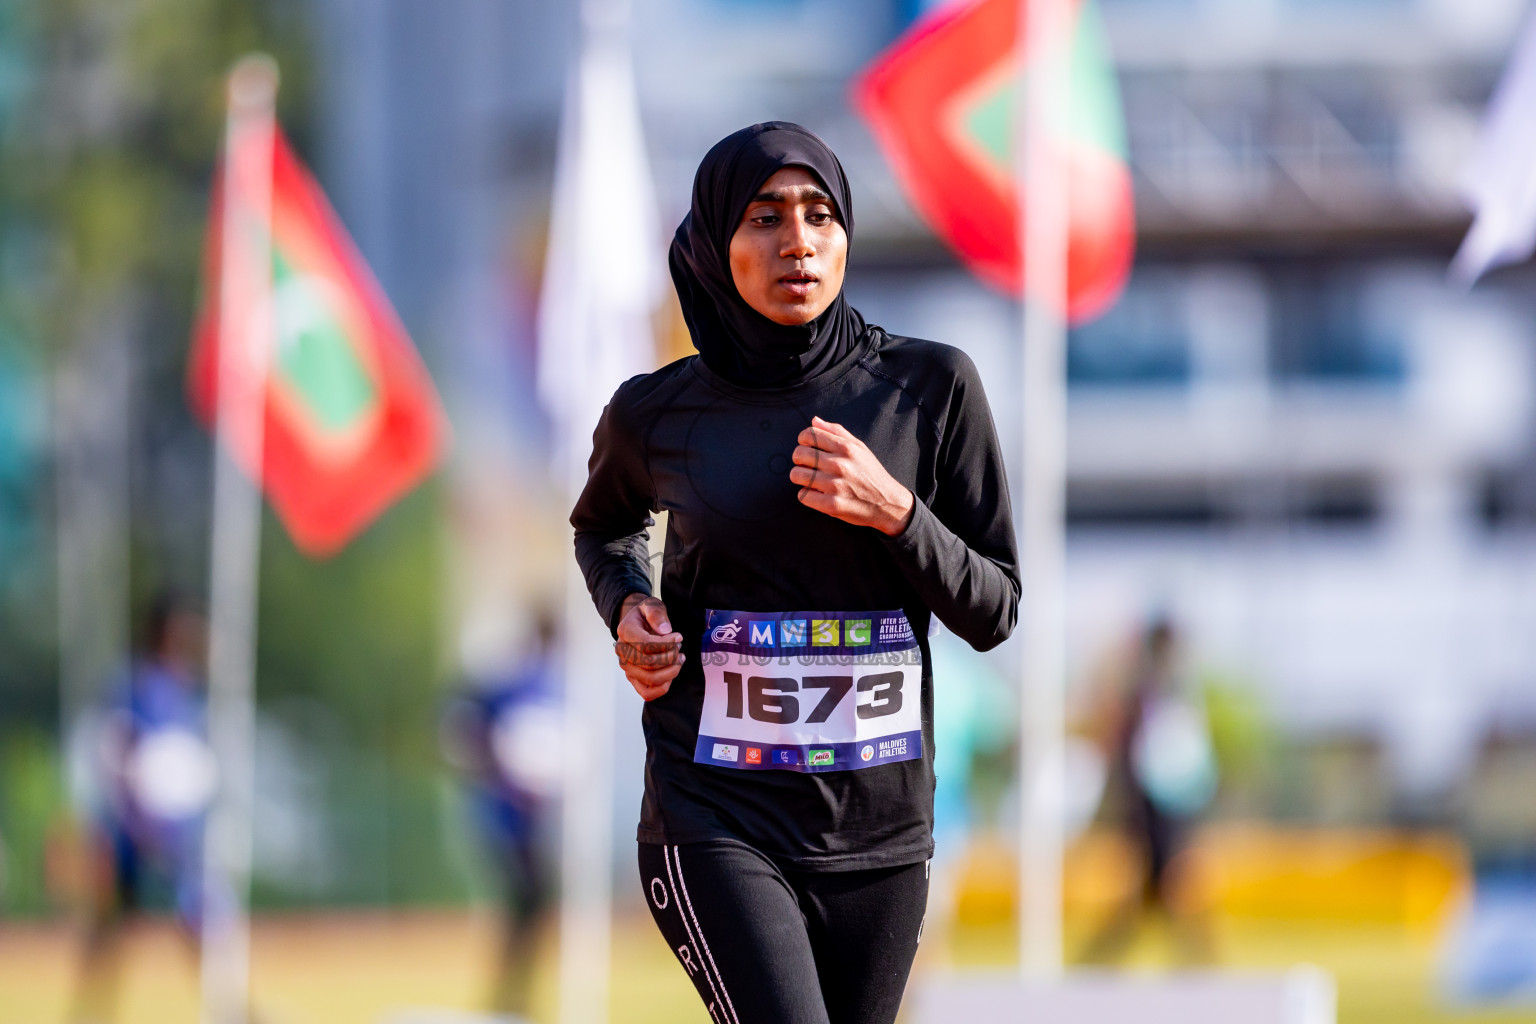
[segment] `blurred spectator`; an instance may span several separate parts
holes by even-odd
[[[203,912],[202,851],[204,817],[216,784],[216,767],[207,741],[205,689],[202,672],[206,635],[204,617],[174,597],[165,594],[155,599],[146,618],[140,649],[111,688],[97,755],[103,799],[90,832],[97,869],[89,872],[88,924],[81,975],[72,1017],[76,1021],[105,1020],[110,1014],[116,986],[119,949],[126,928],[141,913],[170,902],[194,955]]]
[[[1100,703],[1095,728],[1110,763],[1105,794],[1106,816],[1115,822],[1143,864],[1142,884],[1114,909],[1086,946],[1081,958],[1090,963],[1113,962],[1129,951],[1145,911],[1160,912],[1171,922],[1183,959],[1207,962],[1213,953],[1204,917],[1180,899],[1177,864],[1192,824],[1216,794],[1217,774],[1209,723],[1203,706],[1184,684],[1177,628],[1169,618],[1157,615],[1144,626],[1124,675]]]
[[[499,889],[502,933],[489,1000],[493,1012],[527,1015],[537,932],[551,900],[554,881],[551,834],[561,782],[561,717],[557,621],[552,610],[544,609],[536,615],[533,653],[509,669],[470,668],[464,689],[451,699],[443,720],[443,741],[447,758],[459,772],[468,796],[474,828],[493,869]]]

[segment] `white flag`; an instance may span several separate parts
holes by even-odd
[[[1451,266],[1451,278],[1469,287],[1484,273],[1499,265],[1527,260],[1536,249],[1536,12],[1526,20],[1502,77],[1490,101],[1478,145],[1465,177],[1464,194],[1475,213],[1474,222]]]
[[[557,428],[553,469],[573,501],[584,484],[592,434],[604,406],[620,382],[655,367],[655,344],[650,321],[664,282],[666,259],[644,147],[628,40],[628,0],[587,0],[582,4],[583,40],[578,64],[568,86],[558,153],[549,243],[539,318],[538,396]],[[613,845],[615,706],[631,693],[619,670],[608,633],[591,603],[574,560],[568,553],[562,664],[565,690],[559,988],[560,1024],[598,1024],[607,1020],[610,966]]]
[[[539,314],[538,393],[566,443],[567,472],[585,465],[596,420],[619,383],[656,365],[651,319],[664,283],[666,252],[661,242],[652,181],[644,148],[628,41],[623,31],[607,26],[589,31],[566,97],[558,152],[549,243]]]

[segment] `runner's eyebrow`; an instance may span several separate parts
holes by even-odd
[[[831,202],[832,198],[828,193],[816,186],[805,186],[797,189],[798,195],[793,198],[783,191],[767,191],[757,194],[749,202],[764,202],[779,203],[795,199],[799,201],[818,201]]]

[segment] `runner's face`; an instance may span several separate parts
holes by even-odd
[[[730,243],[729,258],[733,280],[740,295],[755,310],[779,325],[802,325],[816,318],[830,305],[842,289],[848,244],[847,234],[838,219],[834,202],[810,171],[799,167],[784,167],[771,176],[748,205]]]

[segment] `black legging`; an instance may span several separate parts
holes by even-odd
[[[799,871],[779,865],[741,842],[721,841],[682,845],[639,844],[639,866],[652,916],[704,1001],[715,1024],[890,1024],[895,1020],[922,929],[928,890],[927,863],[876,869],[832,872]]]

